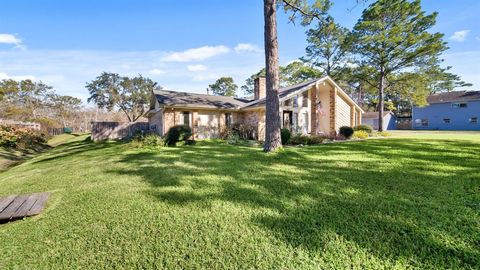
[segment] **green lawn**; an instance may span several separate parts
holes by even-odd
[[[438,133],[419,136],[395,133],[392,138],[330,144],[304,148],[290,147],[279,153],[266,155],[259,148],[230,146],[206,141],[193,146],[153,150],[138,150],[119,143],[96,144],[85,141],[85,136],[76,137],[71,141],[0,174],[0,196],[17,193],[49,191],[53,193],[43,214],[35,217],[0,225],[0,269],[104,268],[143,269],[161,268],[188,269],[198,268],[261,269],[348,269],[461,268],[480,269],[480,133],[464,134]]]

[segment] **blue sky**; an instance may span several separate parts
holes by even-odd
[[[151,78],[168,89],[202,92],[220,76],[232,76],[238,85],[242,85],[247,77],[264,66],[263,43],[263,1],[257,0],[230,1],[212,0],[199,1],[187,0],[182,1],[174,0],[153,1],[139,0],[95,0],[72,1],[48,0],[0,0],[0,79],[11,78],[18,79],[29,78],[43,81],[53,86],[59,93],[80,97],[85,101],[89,94],[84,87],[85,83],[93,79],[103,71],[115,72],[124,75],[141,74]],[[444,33],[450,47],[444,56],[446,65],[453,65],[453,71],[475,85],[469,89],[480,89],[480,21],[478,17],[480,10],[480,0],[422,0],[423,6],[427,12],[439,11],[439,16],[435,30]],[[284,64],[304,55],[306,45],[305,28],[289,23],[286,15],[279,11],[278,25],[280,62]],[[339,23],[347,27],[353,27],[365,6],[356,4],[355,0],[335,0],[331,12]]]

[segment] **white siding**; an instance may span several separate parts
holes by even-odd
[[[350,121],[350,114],[351,108],[350,106],[344,99],[337,95],[336,100],[336,123],[335,128],[338,132],[338,129],[342,126],[351,126]]]

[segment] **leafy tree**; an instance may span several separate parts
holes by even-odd
[[[420,0],[411,1],[405,0],[378,0],[363,11],[362,17],[354,27],[351,37],[354,51],[360,55],[360,64],[373,67],[375,72],[365,80],[370,85],[377,88],[378,92],[379,130],[383,130],[383,120],[381,116],[384,106],[385,89],[387,84],[387,78],[408,70],[432,65],[432,60],[436,60],[441,53],[447,49],[446,43],[442,41],[443,34],[427,32],[435,25],[437,13],[427,15],[421,10]]]
[[[330,5],[329,0],[316,0],[310,5],[308,0],[282,0],[278,2],[275,0],[264,0],[264,17],[265,25],[264,29],[265,49],[266,75],[266,120],[265,137],[264,152],[270,152],[282,147],[280,135],[280,129],[281,125],[279,109],[279,98],[280,78],[279,71],[278,48],[277,27],[276,12],[277,4],[283,5],[284,11],[291,12],[290,19],[293,23],[300,14],[302,24],[309,24],[314,18],[318,18],[326,12]]]
[[[265,77],[266,72],[265,68],[263,68],[258,72],[256,73],[251,75],[250,77],[246,79],[245,83],[246,84],[240,87],[245,94],[250,95],[254,93],[254,81],[259,77]]]
[[[316,67],[320,68],[323,73],[337,80],[343,79],[342,73],[344,73],[349,61],[349,54],[350,54],[348,41],[349,30],[335,23],[333,17],[327,16],[318,22],[315,28],[310,29],[306,32],[308,45],[306,49],[306,60],[311,63]]]
[[[93,102],[101,109],[105,108],[109,110],[116,108],[123,112],[130,122],[135,122],[146,113],[150,99],[151,91],[157,88],[157,83],[153,82],[151,79],[142,77],[141,75],[131,78],[119,76],[118,74],[104,72],[94,80],[86,85],[86,87],[90,93],[90,97],[88,98],[88,102]]]
[[[209,85],[209,87],[215,95],[226,96],[232,96],[232,97],[236,96],[236,92],[238,88],[238,87],[234,82],[232,77],[221,77],[213,84]]]
[[[0,92],[1,98],[5,100],[7,103],[5,115],[10,116],[20,116],[21,119],[34,119],[38,117],[38,113],[41,108],[45,107],[48,96],[52,91],[52,87],[47,85],[42,82],[34,82],[30,80],[14,81],[16,80],[3,80],[0,84]]]
[[[292,62],[284,67],[280,67],[281,86],[285,87],[304,82],[310,80],[322,77],[322,71],[319,70],[309,65],[302,61],[298,60]]]
[[[67,120],[73,116],[75,112],[77,112],[81,109],[82,101],[78,98],[70,96],[66,96],[55,94],[49,96],[50,105],[54,110],[56,114],[62,121],[64,127],[68,126],[67,125]]]

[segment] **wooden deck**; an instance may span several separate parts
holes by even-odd
[[[31,193],[33,194],[17,195],[12,195],[5,197],[0,197],[0,223],[2,223],[28,216],[38,215],[43,209],[45,204],[49,197],[50,193]]]

